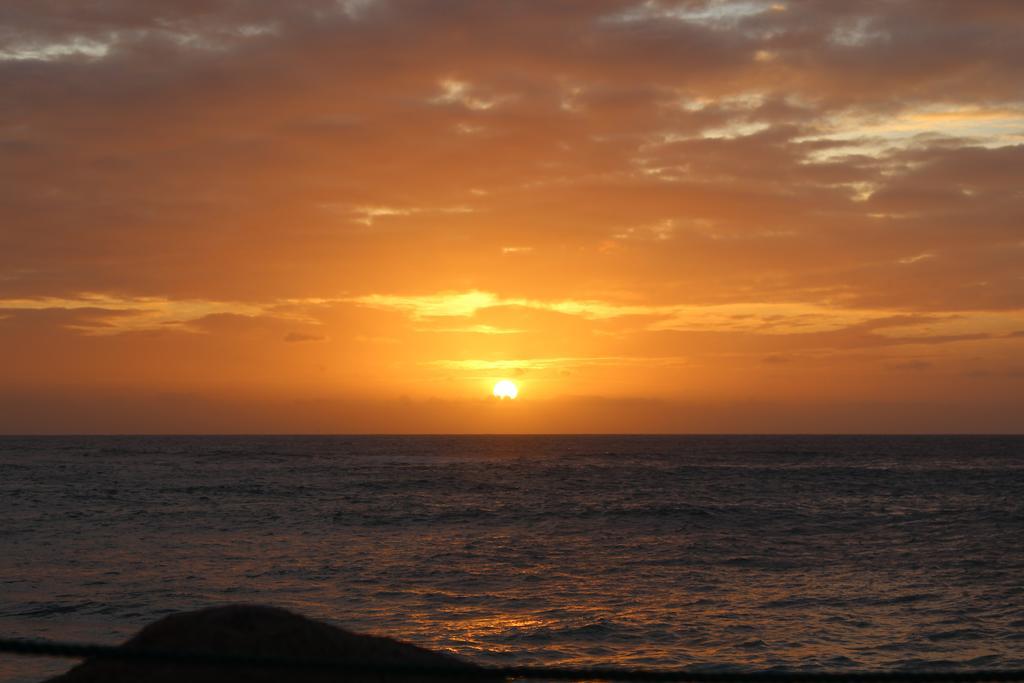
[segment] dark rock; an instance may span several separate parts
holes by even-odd
[[[391,664],[445,667],[477,668],[452,656],[435,652],[388,638],[357,634],[277,608],[261,606],[237,605],[211,608],[168,616],[147,626],[123,645],[127,648],[204,654],[295,658],[342,659],[357,665]],[[277,668],[234,668],[158,662],[131,662],[98,659],[86,661],[60,676],[50,679],[50,683],[165,683],[185,681],[189,683],[263,683],[273,681],[293,681],[303,683],[349,681],[357,682],[398,681],[442,681],[436,677],[292,670]]]

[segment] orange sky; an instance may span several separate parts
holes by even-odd
[[[714,1],[512,0],[107,1],[7,0],[0,10],[0,432],[1020,432],[1024,425],[1024,163],[1024,4],[1015,0]],[[515,403],[488,398],[500,378],[517,381],[521,394]]]

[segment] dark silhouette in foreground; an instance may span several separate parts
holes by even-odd
[[[147,626],[124,644],[126,648],[220,655],[271,657],[342,659],[357,665],[392,664],[419,666],[477,668],[452,656],[435,652],[388,638],[357,634],[277,608],[261,606],[236,605],[211,608],[168,616]],[[439,680],[434,678],[363,673],[339,676],[338,672],[248,668],[239,669],[211,666],[105,660],[89,660],[52,679],[50,683],[180,683],[261,683],[273,681],[292,681],[307,683],[344,680],[357,682]]]

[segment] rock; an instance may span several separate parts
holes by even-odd
[[[391,664],[477,668],[452,656],[435,652],[388,638],[357,634],[277,608],[262,606],[236,605],[211,608],[168,616],[147,626],[124,644],[125,648],[225,655],[343,659],[358,664]],[[442,678],[372,674],[346,675],[338,672],[302,671],[278,668],[257,669],[251,668],[240,669],[171,663],[132,662],[96,659],[88,660],[57,677],[50,679],[49,683],[219,683],[266,683],[280,681],[303,683],[337,682],[430,681],[438,683]]]

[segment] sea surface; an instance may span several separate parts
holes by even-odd
[[[225,603],[270,603],[361,632],[390,635],[488,664],[614,665],[732,670],[782,668],[795,670],[1024,668],[1024,437],[562,437],[0,437],[0,635],[118,644],[146,623],[172,612]],[[69,661],[0,657],[0,681],[32,681],[66,669]]]

